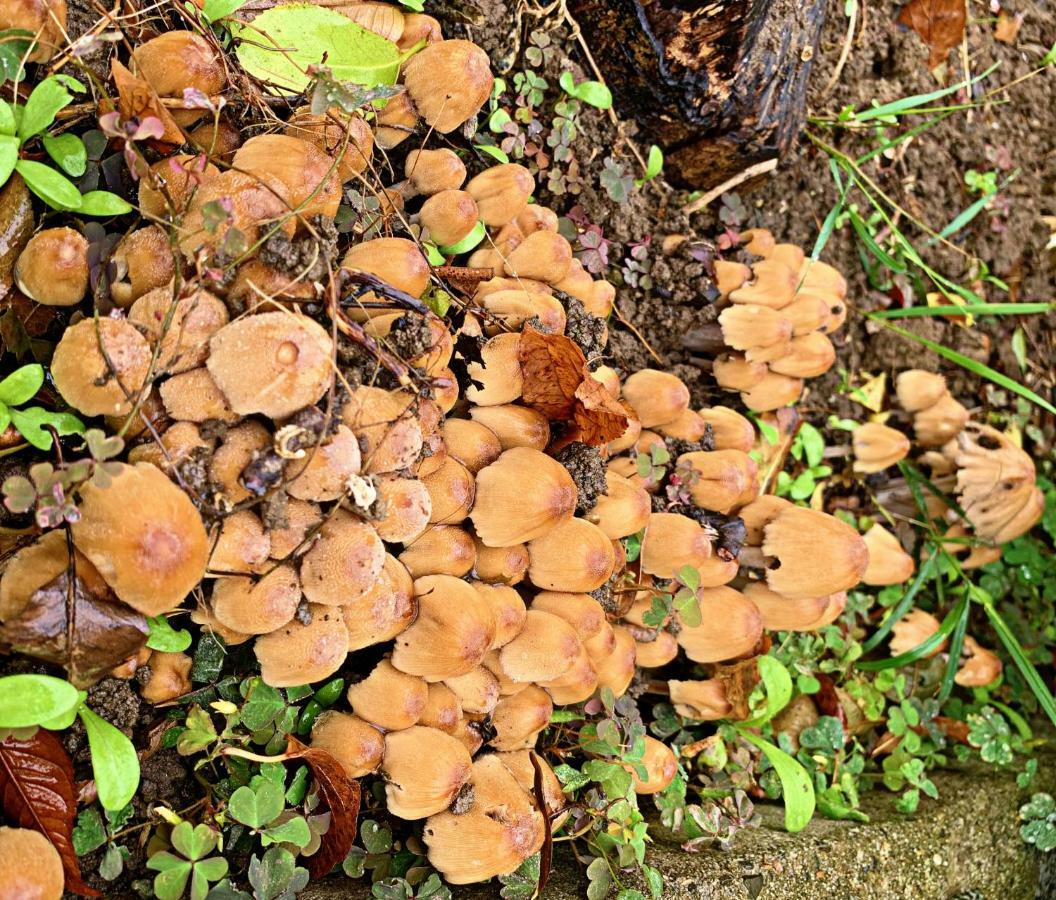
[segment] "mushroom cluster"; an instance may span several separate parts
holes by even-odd
[[[713,361],[713,375],[720,388],[738,392],[746,408],[756,411],[769,411],[795,403],[803,391],[805,379],[825,374],[835,362],[835,349],[829,336],[842,327],[847,315],[847,283],[840,273],[829,264],[806,257],[802,249],[792,244],[776,242],[769,230],[758,228],[742,232],[742,249],[749,263],[725,259],[715,260],[714,269],[721,310],[718,317],[722,340],[728,350]]]

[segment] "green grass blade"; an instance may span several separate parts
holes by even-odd
[[[1003,316],[1008,315],[1029,315],[1050,313],[1056,310],[1056,302],[1025,302],[1023,303],[990,303],[935,307],[921,306],[877,311],[864,314],[871,319],[891,319],[925,317],[954,317],[967,314]]]
[[[963,368],[1023,397],[1046,411],[1056,415],[1056,407],[1032,390],[986,365],[978,362],[958,352],[918,335],[881,320],[884,327],[889,329],[903,337],[916,342]]]
[[[920,589],[931,576],[935,561],[934,555],[923,562],[915,580],[878,629],[862,646],[863,653],[867,653],[876,648],[888,635],[894,626],[909,610],[912,606],[913,601]]]
[[[928,93],[913,95],[855,113],[855,120],[860,122],[878,118],[902,115],[915,114],[919,108],[926,108],[927,104],[965,89],[986,77],[998,68],[1000,64],[995,62],[991,67],[968,81],[963,81],[951,86]]]
[[[970,605],[965,603],[961,616],[957,621],[951,634],[948,650],[948,657],[939,692],[937,696],[939,703],[943,705],[952,692],[963,646],[970,612]]]
[[[1052,723],[1056,725],[1056,700],[1037,670],[1027,657],[1018,640],[991,602],[983,602],[982,605],[1004,646]]]

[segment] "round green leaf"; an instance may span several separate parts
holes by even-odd
[[[401,55],[395,43],[367,30],[335,10],[310,4],[299,3],[276,6],[264,12],[248,24],[233,27],[234,35],[241,39],[236,52],[241,63],[249,73],[286,93],[299,93],[312,81],[306,72],[309,66],[325,62],[336,80],[370,86],[395,83],[399,70]]]
[[[36,726],[67,713],[79,703],[80,698],[77,689],[69,682],[50,676],[34,674],[20,674],[0,678],[0,728],[18,728]]]
[[[75,135],[68,133],[56,136],[44,134],[42,140],[45,150],[55,163],[68,174],[74,177],[78,177],[84,174],[87,164],[87,152],[83,141]]]
[[[107,191],[97,190],[83,194],[82,203],[77,211],[83,215],[99,216],[104,217],[122,215],[131,211],[133,207],[126,201],[117,195]]]
[[[129,803],[137,790],[140,779],[140,767],[136,750],[128,738],[119,730],[86,707],[82,707],[78,713],[87,731],[94,778],[100,803],[106,810],[119,810]]]
[[[19,135],[23,142],[47,129],[53,122],[57,113],[72,102],[73,97],[57,76],[50,76],[42,81],[34,88],[23,109],[19,125]]]
[[[15,165],[15,170],[21,174],[30,190],[51,207],[65,211],[79,210],[82,203],[82,196],[76,186],[63,175],[45,164],[20,158]]]
[[[10,406],[19,406],[32,399],[43,384],[44,376],[43,366],[37,364],[30,364],[21,367],[0,381],[0,402]]]

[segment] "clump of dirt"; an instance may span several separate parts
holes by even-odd
[[[607,491],[605,464],[597,447],[578,442],[572,442],[555,454],[555,459],[568,470],[577,488],[577,498],[576,515],[584,516],[595,507],[599,497]]]

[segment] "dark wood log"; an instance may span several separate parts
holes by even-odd
[[[665,176],[685,186],[707,189],[723,183],[749,167],[780,156],[795,141],[804,121],[808,78],[825,17],[827,0],[569,0],[568,6],[581,28],[596,62],[614,95],[617,112],[643,126],[642,142],[659,144],[665,153]]]

